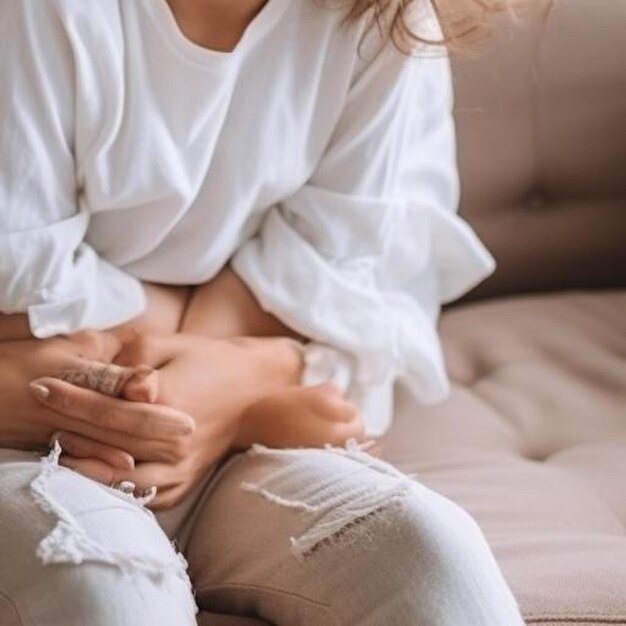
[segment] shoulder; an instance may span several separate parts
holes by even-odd
[[[296,34],[301,42],[311,46],[331,47],[341,45],[348,51],[356,53],[358,41],[363,31],[364,20],[360,18],[354,21],[346,20],[351,3],[334,0],[275,0],[288,3],[288,8],[284,16],[284,22],[282,26]]]
[[[388,80],[412,73],[425,57],[446,57],[444,49],[434,46],[420,46],[408,54],[398,48],[385,29],[388,25],[378,24],[373,6],[353,19],[349,19],[349,11],[354,2],[331,0],[291,0],[285,18],[284,27],[293,33],[295,49],[305,50],[308,56],[329,61],[338,68],[347,63],[352,67],[352,82],[353,86],[367,75],[384,74]],[[431,0],[418,0],[408,6],[405,16],[408,26],[425,40],[436,41],[440,39],[441,33]]]
[[[350,3],[336,0],[276,0],[288,3],[288,7],[284,14],[279,28],[275,31],[283,49],[290,50],[292,64],[307,68],[305,72],[310,72],[313,65],[318,76],[332,76],[334,86],[352,83],[354,71],[358,72],[362,63],[361,52],[361,43],[366,34],[367,16],[362,16],[354,20],[347,20]],[[342,93],[336,93],[335,97],[340,98]]]

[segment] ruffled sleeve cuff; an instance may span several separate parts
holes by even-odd
[[[146,307],[145,292],[139,280],[100,259],[90,248],[80,249],[73,280],[61,282],[57,288],[53,285],[45,287],[38,292],[37,301],[27,307],[27,311],[32,334],[39,338],[47,338],[61,334],[69,334],[86,329],[107,329],[126,322],[143,313]]]
[[[456,215],[432,209],[411,209],[411,222],[416,228],[412,245],[415,249],[412,268],[390,267],[374,255],[337,260],[323,255],[309,243],[277,207],[269,213],[258,236],[244,244],[232,260],[232,267],[254,293],[262,308],[316,344],[307,349],[307,366],[304,376],[304,383],[313,384],[332,379],[347,391],[347,395],[361,407],[370,434],[381,434],[388,426],[393,413],[392,390],[397,377],[407,377],[419,400],[425,403],[439,402],[448,394],[449,386],[435,325],[437,318],[412,295],[410,289],[387,287],[398,282],[397,275],[403,275],[405,284],[434,283],[435,297],[444,302],[455,298],[479,282],[494,269],[493,259],[469,227]],[[404,261],[412,261],[403,254]]]
[[[141,314],[146,306],[144,290],[139,280],[105,261],[84,240],[89,216],[82,212],[56,222],[28,230],[0,234],[0,276],[3,286],[0,296],[0,311],[5,314],[27,313],[32,333],[35,337],[46,338],[61,334],[68,334],[85,329],[106,329],[125,322]]]

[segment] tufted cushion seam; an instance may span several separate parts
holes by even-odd
[[[626,469],[626,422],[623,415],[626,398],[626,369],[620,355],[626,355],[626,291],[608,290],[505,298],[469,305],[444,313],[441,325],[446,360],[453,382],[449,401],[434,407],[418,406],[409,389],[399,387],[395,425],[383,441],[387,459],[399,463],[405,472],[417,474],[420,481],[466,508],[482,527],[530,626],[626,626],[626,497],[623,480]]]
[[[476,381],[468,383],[463,383],[453,380],[454,386],[472,394],[474,400],[480,402],[490,415],[497,417],[501,425],[505,423],[512,438],[510,442],[506,442],[511,446],[506,453],[514,453],[523,459],[528,458],[524,451],[524,446],[523,435],[513,419],[510,419],[508,415],[477,387],[480,382],[488,379],[494,372],[498,371],[499,367],[495,367],[490,373],[479,377]]]
[[[524,616],[526,624],[536,624],[540,626],[544,624],[557,624],[562,623],[575,624],[583,626],[596,626],[600,624],[626,625],[626,616],[616,616],[605,614],[600,614],[597,616],[569,616],[565,615],[557,616]]]
[[[475,399],[479,400],[491,413],[498,416],[507,425],[512,436],[515,440],[515,444],[511,441],[510,453],[514,453],[522,460],[536,460],[525,449],[526,447],[523,434],[519,427],[511,417],[499,406],[493,400],[483,393],[477,385],[482,381],[487,380],[490,376],[481,376],[479,380],[472,383],[470,387]],[[496,366],[490,374],[491,375],[500,368]]]

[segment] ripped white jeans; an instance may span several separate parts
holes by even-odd
[[[352,447],[345,449],[270,450],[260,447],[228,461],[168,519],[175,519],[176,538],[190,565],[177,553],[156,519],[141,503],[118,491],[99,485],[55,464],[53,456],[41,462],[31,453],[0,449],[0,625],[5,626],[185,626],[196,623],[196,607],[229,615],[256,616],[279,626],[517,626],[523,624],[515,602],[476,524],[462,509],[383,462]]]

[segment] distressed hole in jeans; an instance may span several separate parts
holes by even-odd
[[[99,563],[114,567],[124,574],[134,575],[140,573],[167,586],[176,579],[182,579],[191,591],[191,584],[186,572],[187,564],[183,556],[176,551],[160,528],[153,514],[143,506],[144,501],[109,487],[104,486],[66,468],[59,466],[58,461],[62,450],[56,441],[49,455],[41,459],[40,471],[30,485],[30,491],[35,501],[42,510],[56,519],[56,524],[50,533],[42,539],[37,548],[37,555],[45,565],[64,563],[80,564],[86,562]]]
[[[394,517],[393,509],[397,506],[403,496],[396,496],[377,509],[362,516],[348,522],[339,530],[332,535],[321,539],[310,548],[303,552],[298,549],[292,550],[300,558],[308,558],[319,550],[331,546],[335,549],[345,548],[357,544],[360,551],[369,550],[376,551],[375,535],[383,528],[392,526]],[[292,547],[294,541],[292,537]]]
[[[323,449],[296,449],[276,450],[256,445],[248,454],[265,458],[267,471],[256,482],[243,482],[242,489],[260,496],[275,505],[296,511],[307,520],[307,529],[299,535],[290,537],[292,554],[300,558],[307,557],[323,546],[359,542],[359,546],[366,546],[369,540],[368,531],[373,523],[388,524],[394,517],[388,513],[390,507],[408,494],[417,495],[414,480],[387,463],[366,453],[354,442],[348,442],[345,448],[327,447]]]

